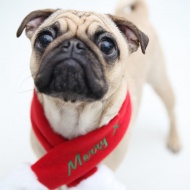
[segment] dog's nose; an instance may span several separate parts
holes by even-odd
[[[63,47],[63,51],[66,52],[70,52],[81,53],[85,51],[86,49],[86,48],[85,44],[81,41],[77,39],[72,39],[64,41],[62,47]]]

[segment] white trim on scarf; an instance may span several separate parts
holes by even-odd
[[[98,166],[98,171],[96,172],[91,176],[84,180],[80,182],[80,184],[75,187],[69,188],[69,190],[126,190],[125,186],[120,182],[117,180],[115,175],[112,170],[110,170],[107,166],[103,165],[99,165],[101,166]]]
[[[31,169],[31,165],[26,163],[23,163],[18,167],[10,174],[4,179],[0,181],[0,189],[3,190],[19,190],[23,189],[28,190],[48,190],[48,188],[47,188],[38,181],[36,176],[34,173]]]
[[[29,190],[48,190],[48,188],[47,188],[38,181],[36,176],[32,170],[31,171],[31,166],[32,165],[24,163],[26,164],[22,164],[9,175],[4,180],[0,181],[0,189],[3,190],[18,190],[22,189]],[[82,181],[76,187],[68,188],[70,190],[99,190],[126,190],[125,186],[120,182],[117,180],[113,172],[108,167],[104,165],[100,165],[99,167],[98,165],[98,170],[93,175]]]

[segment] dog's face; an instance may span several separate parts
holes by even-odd
[[[129,54],[137,50],[140,44],[144,54],[148,41],[148,37],[139,30],[131,23],[122,18],[113,17],[112,15],[97,14],[89,12],[54,10],[39,10],[31,13],[23,20],[17,32],[17,36],[21,35],[22,31],[26,28],[26,36],[30,39],[32,44],[31,71],[37,90],[41,93],[67,101],[96,101],[101,99],[108,98],[116,91],[122,80],[127,58]]]

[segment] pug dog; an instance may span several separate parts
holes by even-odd
[[[132,109],[131,117],[129,127],[127,132],[122,140],[114,151],[102,161],[104,165],[114,171],[119,165],[123,159],[126,153],[130,131],[136,118],[140,104],[143,86],[145,82],[149,83],[160,97],[166,107],[170,121],[170,130],[167,144],[170,150],[174,152],[178,152],[180,148],[180,144],[177,132],[174,110],[175,99],[166,72],[163,54],[155,31],[149,21],[148,16],[148,12],[144,1],[140,0],[127,1],[125,0],[120,0],[116,9],[116,16],[108,14],[101,14],[90,12],[56,9],[48,9],[33,11],[26,16],[17,31],[17,37],[20,37],[25,28],[27,38],[31,41],[32,52],[30,63],[30,67],[35,86],[35,90],[39,101],[43,108],[45,116],[54,132],[66,139],[71,140],[92,132],[108,124],[118,113],[128,93],[130,94]],[[32,147],[39,158],[47,153],[32,130],[31,135]],[[84,186],[80,189],[114,189],[113,185],[99,187],[96,180],[93,181],[95,185],[89,186]],[[38,190],[47,189],[42,184],[38,185]],[[118,185],[115,189],[126,189]],[[24,187],[21,183],[17,186]],[[30,190],[31,186],[26,188],[25,189]]]

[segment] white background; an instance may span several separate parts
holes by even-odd
[[[189,9],[190,5],[190,1],[186,0],[148,0],[150,12],[150,18],[158,33],[166,56],[168,72],[175,92],[177,101],[176,110],[179,131],[182,143],[182,150],[179,154],[174,155],[167,150],[165,145],[168,132],[168,121],[165,109],[162,103],[149,86],[145,87],[142,104],[139,116],[133,131],[128,153],[124,162],[118,170],[117,175],[127,186],[129,190],[190,190],[190,47],[190,13]],[[97,11],[103,13],[112,13],[117,0],[39,0],[17,0],[13,1],[7,0],[0,0],[0,178],[4,176],[20,163],[27,161],[33,163],[36,159],[30,147],[29,140],[30,123],[29,116],[30,103],[32,94],[33,84],[29,70],[30,44],[24,35],[19,39],[16,38],[16,30],[25,15],[31,11],[42,8],[55,8],[87,10]]]

